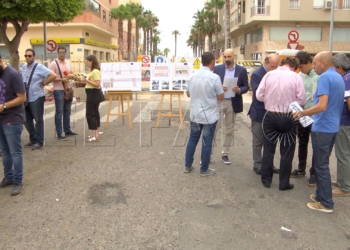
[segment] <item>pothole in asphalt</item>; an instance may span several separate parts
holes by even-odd
[[[100,184],[96,184],[90,187],[88,194],[88,199],[91,204],[106,205],[114,203],[115,204],[127,204],[127,200],[119,184],[106,182],[107,183]]]

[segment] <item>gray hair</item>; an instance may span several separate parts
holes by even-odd
[[[346,71],[350,70],[350,60],[344,53],[340,53],[333,56],[333,62],[335,67],[342,67],[344,71]]]

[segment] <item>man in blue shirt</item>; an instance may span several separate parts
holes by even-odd
[[[23,146],[27,147],[32,146],[32,150],[38,149],[42,147],[44,143],[44,108],[45,94],[43,90],[44,86],[52,82],[56,79],[57,75],[43,65],[35,62],[35,51],[32,49],[27,49],[24,54],[27,63],[23,65],[22,74],[23,80],[26,87],[27,93],[27,101],[25,107],[25,113],[26,119],[25,126],[30,136],[30,141]],[[30,82],[30,76],[35,65],[36,65],[32,77]],[[35,120],[35,128],[33,120]]]
[[[189,173],[194,169],[193,164],[195,150],[203,130],[201,161],[200,176],[208,176],[216,173],[214,169],[209,169],[209,164],[212,147],[212,143],[216,127],[217,122],[219,118],[219,110],[217,104],[217,100],[223,100],[224,96],[224,92],[222,86],[221,81],[219,76],[211,72],[215,65],[215,56],[210,52],[205,52],[202,56],[202,61],[203,67],[192,75],[188,82],[188,87],[187,96],[191,98],[191,113],[190,111],[191,127],[190,136],[186,150],[185,165],[184,172]]]
[[[314,97],[314,106],[303,111],[294,113],[294,118],[298,119],[303,116],[311,116],[314,120],[311,131],[311,135],[314,158],[314,164],[316,176],[316,193],[311,195],[309,198],[315,202],[306,204],[311,209],[323,212],[329,213],[333,212],[334,203],[332,199],[332,191],[329,164],[329,158],[331,154],[339,128],[340,120],[342,112],[344,100],[344,93],[345,89],[343,79],[335,70],[333,66],[333,58],[330,52],[325,51],[317,54],[314,58],[312,63],[315,71],[320,76],[317,84],[317,88]]]

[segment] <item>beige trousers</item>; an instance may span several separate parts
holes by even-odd
[[[213,141],[213,147],[211,155],[212,157],[214,152],[213,152],[215,147],[222,147],[222,156],[226,156],[229,154],[231,145],[233,145],[234,133],[234,127],[236,119],[236,114],[233,110],[232,103],[230,99],[224,99],[223,101],[219,102],[218,101],[219,109],[219,119],[216,128]],[[216,143],[217,134],[218,130],[221,127],[220,139],[221,143],[219,144]]]

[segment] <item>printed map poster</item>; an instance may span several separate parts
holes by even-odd
[[[142,73],[141,63],[133,62],[119,62],[115,63],[101,63],[101,82],[103,91],[112,90],[122,90],[141,91],[141,87],[142,83],[141,78],[141,71]]]
[[[150,68],[150,75],[151,73],[150,81],[150,91],[169,90],[171,89],[172,69],[172,64],[166,63],[151,63]]]

